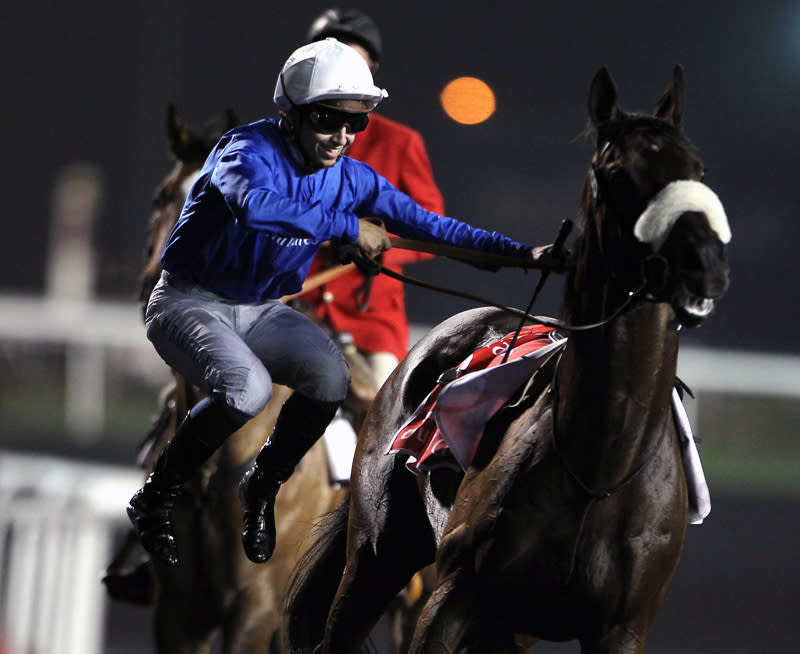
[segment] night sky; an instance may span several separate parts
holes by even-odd
[[[562,219],[574,216],[592,144],[583,137],[589,84],[600,66],[607,65],[618,85],[623,107],[651,111],[677,64],[683,65],[687,83],[684,128],[708,165],[706,180],[725,205],[734,236],[730,248],[733,286],[703,327],[685,332],[684,342],[718,347],[797,352],[794,316],[800,270],[797,182],[800,141],[800,3],[776,0],[758,8],[752,2],[497,2],[462,0],[458,2],[384,2],[363,6],[383,28],[384,60],[376,81],[390,92],[380,111],[423,132],[449,215],[538,245],[552,241]],[[2,74],[5,155],[2,168],[5,203],[0,244],[0,292],[42,292],[47,251],[52,185],[62,167],[74,161],[90,161],[101,169],[106,191],[95,234],[99,260],[98,294],[107,299],[133,298],[154,187],[171,167],[163,132],[165,105],[173,101],[187,121],[197,125],[230,106],[244,122],[275,114],[271,99],[276,73],[325,4],[191,0],[121,3],[92,0],[83,3],[43,2],[3,9]],[[406,272],[524,308],[538,275],[519,271],[486,272],[446,259],[409,267]],[[488,81],[497,95],[497,111],[485,124],[462,127],[445,117],[437,95],[448,81],[463,74]],[[475,304],[414,287],[407,290],[410,320],[428,325]],[[558,283],[556,279],[533,313],[553,315],[558,311]]]

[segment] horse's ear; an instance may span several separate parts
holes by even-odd
[[[240,122],[238,117],[236,113],[232,109],[229,108],[225,110],[225,115],[227,127],[225,131],[227,131],[238,125]]]
[[[664,91],[656,106],[654,113],[656,117],[664,120],[678,127],[681,123],[685,89],[685,85],[683,69],[680,65],[676,65],[673,71],[673,79]]]
[[[185,152],[187,126],[178,118],[176,107],[171,103],[167,106],[166,119],[166,133],[169,151],[179,160],[183,160],[183,156]]]
[[[231,129],[239,124],[238,116],[232,109],[228,108],[221,114],[216,116],[205,124],[203,131],[202,142],[205,152],[202,153],[204,157],[214,148],[221,137]]]
[[[619,110],[617,102],[617,88],[607,68],[603,66],[595,76],[592,82],[588,102],[588,110],[592,123],[596,126],[604,122],[615,119],[619,115]]]

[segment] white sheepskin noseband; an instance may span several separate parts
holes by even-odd
[[[727,244],[731,238],[731,232],[724,209],[718,197],[709,187],[699,181],[677,180],[667,185],[651,200],[646,209],[639,217],[634,227],[634,233],[639,242],[650,243],[655,251],[660,250],[676,220],[684,213],[692,211],[701,212],[707,216],[710,225],[722,243]]]

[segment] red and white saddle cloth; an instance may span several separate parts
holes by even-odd
[[[409,454],[407,468],[418,475],[436,467],[451,467],[457,470],[465,470],[471,462],[486,423],[552,352],[566,340],[554,338],[553,328],[537,325],[523,327],[506,362],[502,362],[513,339],[513,332],[472,353],[455,368],[443,374],[434,388],[394,438],[388,452]],[[492,370],[492,375],[481,374]],[[458,383],[469,379],[469,384]]]
[[[502,361],[514,337],[512,333],[472,353],[454,369],[443,374],[434,388],[393,438],[387,454],[405,454],[409,456],[406,466],[412,473],[421,474],[438,467],[447,467],[460,471],[466,470],[473,458],[488,421],[549,357],[565,343],[566,339],[557,336],[552,328],[539,325],[523,327],[506,361]],[[700,524],[710,512],[710,496],[689,421],[678,392],[674,388],[672,402],[674,415],[681,439],[683,458],[689,489],[689,521],[693,524]]]

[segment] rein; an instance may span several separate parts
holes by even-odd
[[[541,269],[541,265],[526,257],[516,257],[482,252],[459,247],[446,245],[438,243],[408,239],[390,235],[389,239],[393,246],[402,249],[428,253],[466,261],[472,261],[499,266]]]
[[[581,325],[571,325],[552,317],[533,315],[530,310],[550,271],[542,268],[542,276],[526,311],[505,305],[478,295],[444,286],[392,270],[352,246],[344,250],[350,262],[325,270],[306,280],[300,292],[282,297],[282,302],[294,299],[356,268],[368,275],[384,274],[402,282],[497,308],[528,321],[568,332],[587,331],[606,325],[624,313],[638,300],[644,296],[648,287],[647,278],[639,288],[631,292],[622,304],[608,317],[597,322]],[[539,268],[534,262],[523,259],[474,251],[463,248],[390,236],[393,247],[430,253],[457,259],[476,261],[496,265],[513,266],[525,268]],[[571,222],[565,219],[553,248],[554,255],[560,250],[571,227]]]
[[[630,309],[634,302],[643,297],[648,285],[646,281],[637,289],[629,293],[626,299],[609,317],[597,322],[580,325],[571,325],[557,319],[545,316],[534,315],[520,309],[507,306],[486,298],[469,293],[442,286],[388,269],[374,260],[369,260],[377,272],[394,278],[400,281],[439,292],[475,301],[481,304],[489,305],[533,322],[568,332],[587,331],[606,325]]]

